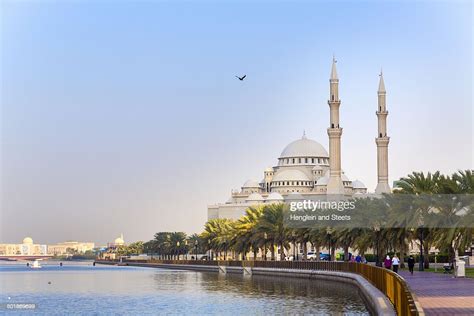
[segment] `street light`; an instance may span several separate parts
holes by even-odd
[[[213,254],[211,248],[211,241],[212,240],[208,239],[208,245],[209,253],[209,257],[208,259],[212,261],[213,259]]]
[[[423,215],[420,215],[418,221],[420,232],[420,254],[419,267],[419,271],[424,271],[424,262],[423,247],[424,229],[423,227],[424,225]]]
[[[177,258],[179,261],[179,249],[180,243],[178,240],[176,246],[177,244]]]
[[[195,240],[194,246],[195,248],[195,260],[197,260],[197,256],[198,246],[198,240]]]
[[[376,223],[374,227],[374,231],[376,232],[376,266],[381,267],[382,265],[381,261],[380,260],[380,256],[379,252],[380,248],[379,242],[380,236],[380,224]]]
[[[267,234],[268,233],[264,232],[264,261],[268,260],[267,259],[267,250],[266,246],[267,238]]]
[[[424,263],[423,248],[423,244],[424,230],[422,225],[420,228],[420,254],[419,267],[419,271],[424,271]]]
[[[329,246],[329,251],[330,261],[332,261],[333,260],[332,255],[332,238],[331,233],[332,235],[332,231],[331,227],[327,227],[326,232],[328,236]]]

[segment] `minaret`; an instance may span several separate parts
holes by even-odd
[[[329,138],[330,176],[327,186],[327,194],[344,194],[344,188],[341,177],[341,141],[342,129],[339,125],[339,109],[341,101],[339,100],[338,89],[339,80],[337,75],[335,58],[333,57],[332,69],[330,79],[330,99],[327,101],[330,108],[330,126],[327,130]]]
[[[381,70],[378,92],[378,109],[376,113],[378,120],[378,134],[376,139],[375,139],[377,147],[377,169],[378,179],[377,186],[374,192],[378,194],[386,193],[390,193],[391,191],[388,181],[388,146],[390,138],[387,135],[387,118],[388,112],[386,109],[386,94],[382,71]]]

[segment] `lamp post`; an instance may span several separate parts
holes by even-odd
[[[380,236],[380,226],[378,223],[374,226],[374,230],[376,234],[376,266],[381,267],[382,265],[381,261],[380,260],[380,252],[379,254],[380,246],[379,242]]]
[[[213,261],[211,260],[213,260],[211,246],[211,241],[212,240],[208,239],[208,243],[209,255],[209,260]]]
[[[267,234],[265,231],[264,236],[264,261],[268,260],[267,259],[267,250],[266,246],[267,238]]]
[[[423,214],[420,214],[420,217],[418,218],[419,232],[420,232],[419,236],[420,244],[420,254],[419,267],[419,271],[424,271],[424,261],[423,248],[424,230],[424,221]]]
[[[333,261],[332,250],[332,238],[331,233],[332,235],[332,231],[331,227],[327,227],[326,231],[328,238],[329,254],[330,261]]]
[[[423,244],[424,230],[422,225],[421,224],[420,231],[420,254],[419,267],[419,271],[424,271],[424,263],[423,248]]]
[[[194,246],[195,248],[195,260],[197,260],[197,256],[198,246],[198,240],[195,240]]]
[[[179,255],[180,251],[179,253],[180,242],[178,240],[176,246],[177,244],[177,260],[179,260]]]
[[[189,253],[188,248],[188,241],[186,238],[185,243],[185,250],[184,248],[185,254],[185,260],[188,260],[188,251]]]

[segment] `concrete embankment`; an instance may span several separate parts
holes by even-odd
[[[292,269],[268,268],[257,268],[232,266],[202,265],[193,265],[150,263],[122,263],[102,261],[97,261],[98,264],[119,265],[142,267],[161,268],[179,270],[192,270],[196,271],[226,273],[249,275],[261,275],[270,276],[300,278],[324,281],[339,282],[356,286],[360,291],[361,295],[370,311],[376,315],[396,315],[394,308],[390,301],[385,295],[362,276],[357,274],[351,273],[331,271]]]

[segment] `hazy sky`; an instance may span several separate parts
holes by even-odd
[[[156,231],[200,231],[207,217],[207,204],[227,201],[232,188],[238,188],[249,178],[260,180],[266,167],[275,165],[282,149],[304,132],[327,147],[329,73],[332,54],[336,53],[340,83],[343,169],[350,178],[362,180],[372,192],[376,184],[376,118],[378,74],[382,65],[387,92],[390,182],[413,171],[435,171],[450,172],[473,167],[472,1],[400,2],[342,2],[158,1],[68,1],[1,1],[1,224],[0,242],[19,242],[26,234],[39,243],[57,242],[71,239],[104,243],[123,233],[126,241],[151,239]],[[233,76],[248,74],[242,83]]]

